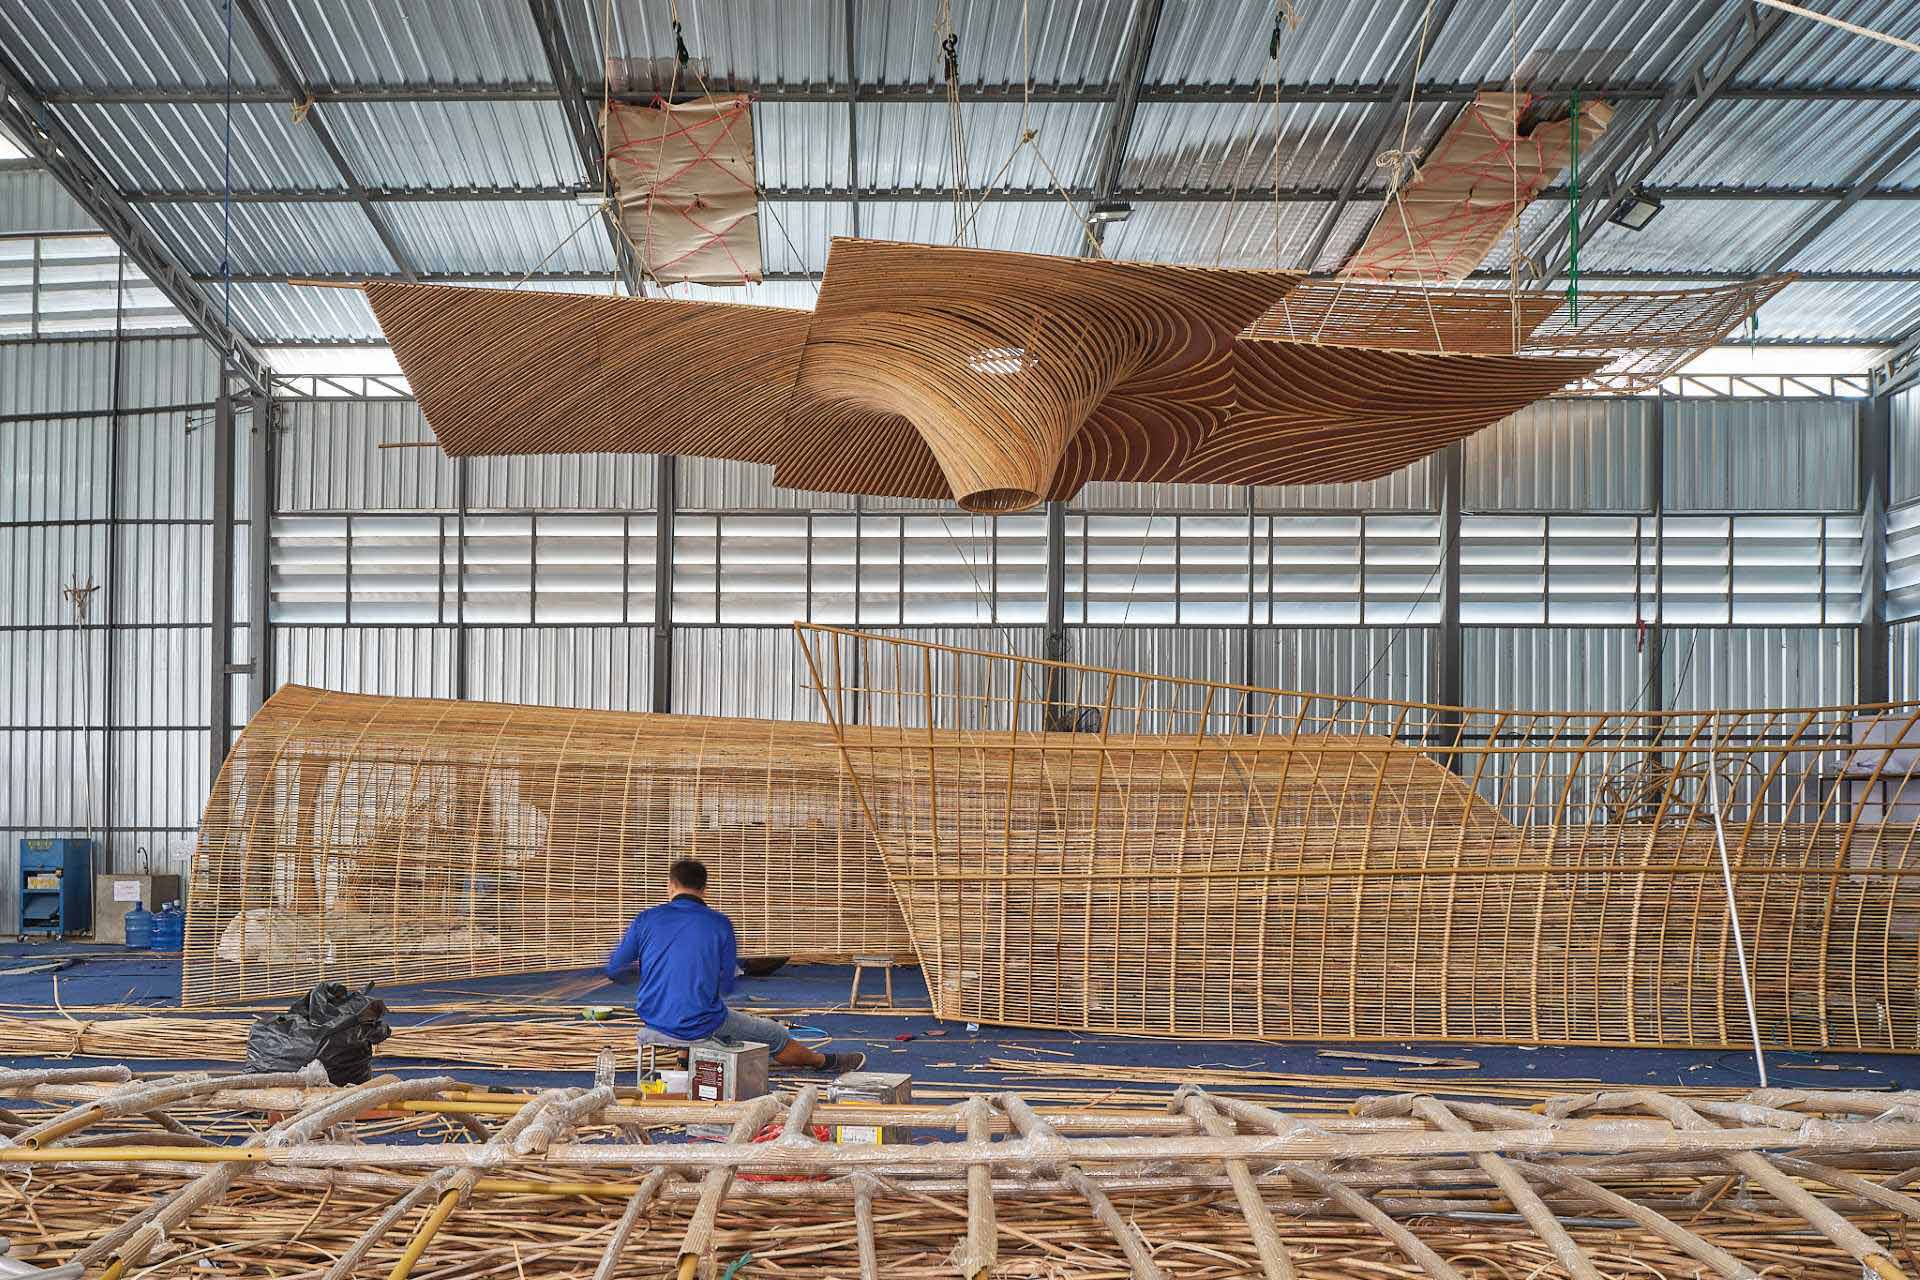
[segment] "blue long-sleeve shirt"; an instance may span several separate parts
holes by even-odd
[[[695,1040],[705,1038],[717,1030],[728,1013],[723,997],[733,991],[738,943],[729,918],[688,893],[636,915],[606,963],[607,977],[619,981],[632,966],[639,964],[639,984],[634,1010],[648,1027],[676,1039]]]

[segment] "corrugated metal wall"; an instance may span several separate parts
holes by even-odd
[[[1891,503],[1905,503],[1920,499],[1920,384],[1894,394],[1888,401],[1891,459]]]
[[[0,621],[0,721],[5,744],[0,786],[0,928],[14,927],[18,839],[48,833],[103,836],[106,865],[184,871],[207,784],[208,563],[211,526],[210,419],[218,369],[201,342],[184,339],[142,339],[121,346],[118,426],[113,418],[114,354],[111,341],[0,344],[0,557],[5,615]],[[92,584],[83,619],[64,592]]]
[[[1857,437],[1862,400],[1668,400],[1665,436],[1666,507],[1670,511],[1851,511],[1859,507]]]

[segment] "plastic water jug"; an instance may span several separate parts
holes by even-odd
[[[184,912],[177,901],[169,904],[152,919],[152,949],[164,953],[178,953],[183,950],[185,917]]]
[[[142,903],[136,902],[134,909],[127,914],[124,921],[126,945],[129,949],[151,949],[153,942],[154,915],[145,910]]]

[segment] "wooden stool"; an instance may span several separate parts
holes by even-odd
[[[882,972],[884,983],[884,1003],[873,1007],[894,1008],[892,980],[893,960],[891,956],[855,956],[848,1009],[860,1008],[860,988],[862,973],[869,969],[877,969]]]

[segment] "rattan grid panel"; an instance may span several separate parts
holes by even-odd
[[[1726,1046],[1745,1041],[1746,1011],[1708,797],[1718,787],[1763,1037],[1776,1047],[1920,1050],[1920,871],[1912,856],[1920,798],[1905,777],[1920,748],[1920,705],[1693,714],[1533,713],[1454,709],[1248,688],[1057,664],[808,626],[802,638],[944,1018],[1175,1036]]]
[[[712,869],[712,901],[734,919],[743,955],[888,953],[912,948],[883,868],[862,820],[830,732],[818,725],[346,694],[286,685],[259,711],[235,745],[206,805],[192,875],[182,999],[192,1006],[305,990],[321,979],[404,981],[575,968],[601,963],[632,914],[663,899],[667,866],[677,856],[699,856]]]

